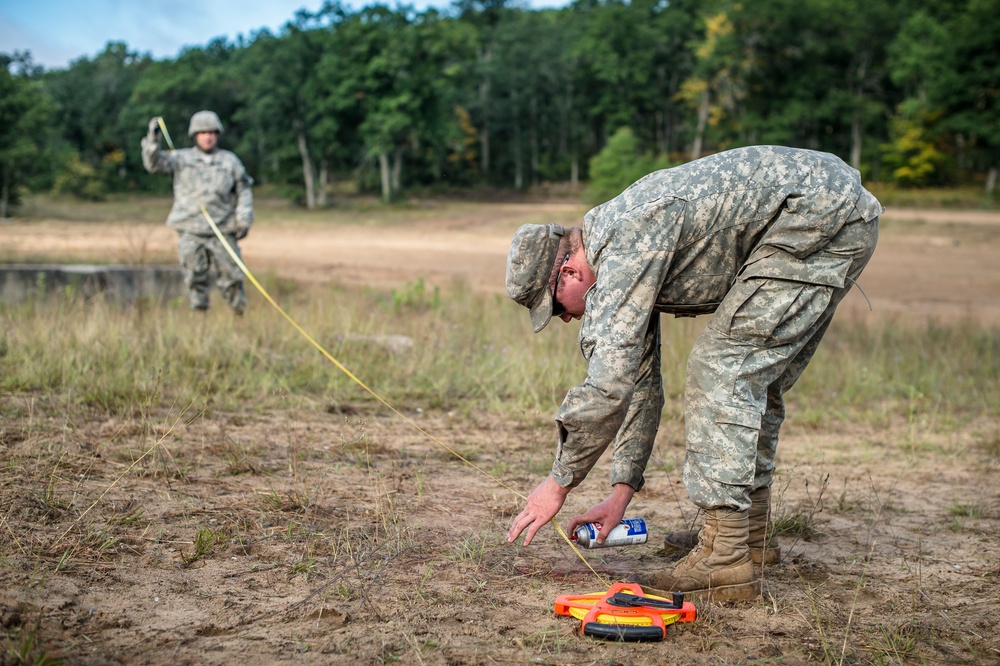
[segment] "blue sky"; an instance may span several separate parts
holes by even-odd
[[[82,56],[91,57],[102,51],[107,41],[125,41],[131,50],[150,54],[155,58],[173,58],[183,47],[204,45],[214,38],[222,36],[232,39],[241,34],[248,37],[255,31],[265,27],[276,33],[301,7],[314,12],[323,4],[321,0],[0,0],[0,52],[30,51],[34,62],[49,69],[66,67],[71,61]],[[420,10],[429,6],[450,7],[450,0],[412,0],[409,4]],[[533,8],[564,6],[568,0],[526,0],[525,4]],[[363,0],[344,0],[345,5],[356,8],[374,3]],[[391,6],[396,6],[395,0],[385,0]]]

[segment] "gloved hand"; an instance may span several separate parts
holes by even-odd
[[[235,237],[237,240],[241,240],[246,237],[249,231],[249,227],[241,225],[238,225],[235,229]]]
[[[159,116],[152,118],[149,123],[147,136],[153,141],[159,141],[161,130],[159,124]]]

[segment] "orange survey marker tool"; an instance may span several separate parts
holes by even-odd
[[[582,635],[605,639],[631,642],[664,640],[666,633],[666,625],[678,622],[690,622],[696,619],[696,609],[692,603],[683,601],[683,592],[674,592],[672,600],[653,595],[646,595],[637,583],[614,583],[607,592],[578,595],[562,595],[555,601],[555,612],[560,615],[567,615],[582,620],[581,631]]]

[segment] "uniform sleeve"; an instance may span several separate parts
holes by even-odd
[[[581,329],[581,349],[589,361],[587,381],[568,392],[556,416],[559,427],[559,442],[552,470],[553,478],[563,487],[574,487],[582,481],[612,441],[616,442],[613,462],[612,483],[626,483],[637,489],[641,487],[643,470],[651,452],[662,405],[662,381],[660,373],[658,315],[652,310],[672,254],[663,250],[606,257],[600,268],[597,282],[587,295],[587,311]]]
[[[147,137],[143,137],[141,142],[142,162],[147,171],[151,173],[173,173],[175,169],[175,161],[171,152],[162,151],[157,141],[151,140]]]
[[[235,173],[234,173],[236,197],[236,209],[235,214],[237,226],[249,229],[254,220],[252,187],[254,182],[247,172],[241,161],[237,159]]]
[[[639,491],[644,484],[644,472],[654,444],[664,403],[662,384],[660,342],[660,317],[654,313],[647,329],[634,392],[624,421],[615,438],[610,485],[624,483]]]

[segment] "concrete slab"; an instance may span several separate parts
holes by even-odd
[[[58,294],[85,298],[104,297],[115,303],[127,305],[139,299],[165,300],[185,295],[186,291],[180,267],[176,265],[100,265],[78,264],[0,264],[0,298],[6,303],[15,303],[30,299],[44,299],[51,295]]]

